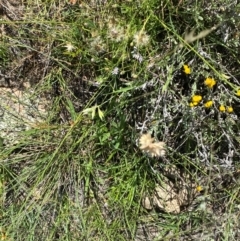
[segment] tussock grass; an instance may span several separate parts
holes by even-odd
[[[2,127],[0,162],[0,240],[180,240],[239,240],[239,234],[239,111],[239,20],[239,5],[230,1],[207,2],[145,0],[141,1],[40,1],[30,0],[20,4],[13,1],[1,1],[0,35],[1,87],[29,92],[30,107],[41,101],[47,114],[42,115],[34,106],[41,118],[34,121],[35,111],[31,122],[19,116],[16,126],[12,126],[13,136]],[[142,201],[146,194],[149,198],[159,185],[167,187],[171,183],[175,195],[185,194],[178,212],[168,213],[164,207],[155,206],[147,210]],[[165,142],[166,154],[163,158],[151,153],[152,148],[141,148],[149,152],[144,154],[139,147],[139,140],[144,133],[150,133],[154,144]],[[0,103],[4,108],[4,115],[16,107]]]

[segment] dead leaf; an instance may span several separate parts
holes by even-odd
[[[77,0],[69,0],[69,2],[71,5],[75,5],[77,2]]]
[[[196,190],[196,184],[191,181],[189,176],[187,175],[180,174],[180,169],[172,167],[170,169],[168,166],[166,173],[163,172],[162,182],[161,185],[157,184],[151,195],[144,195],[142,202],[143,207],[148,210],[152,210],[153,208],[161,210],[168,213],[178,214],[181,210],[181,207],[186,206],[191,204],[191,203],[198,194]],[[165,176],[169,171],[173,175],[166,175],[171,178],[177,177],[179,178],[174,180],[177,181],[173,183],[170,179]]]
[[[152,196],[151,197],[147,196],[144,197],[142,201],[142,206],[148,210],[155,208],[162,210],[168,213],[179,213],[180,211],[180,206],[177,198],[177,194],[173,189],[173,185],[169,183],[167,184],[165,184],[164,187],[157,185]]]
[[[211,33],[212,31],[216,30],[219,25],[220,24],[213,26],[212,28],[201,31],[199,34],[195,35],[195,30],[193,30],[189,33],[185,34],[184,41],[187,43],[191,43],[199,39],[201,39],[205,37]],[[183,44],[178,45],[181,47],[183,47]]]

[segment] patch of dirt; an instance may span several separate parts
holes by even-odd
[[[23,3],[22,1],[10,0],[1,0],[0,5],[0,14],[4,16],[5,16],[6,19],[13,20],[20,20],[23,16],[23,10],[24,8]]]
[[[168,213],[172,213],[177,214],[181,212],[181,207],[190,205],[193,201],[198,195],[199,193],[197,190],[197,184],[192,181],[188,175],[181,174],[181,172],[178,168],[173,166],[164,170],[166,176],[162,177],[162,184],[157,184],[152,194],[144,196],[142,202],[143,207],[148,210],[152,210],[154,208],[162,211]],[[179,180],[175,183],[168,178],[168,176],[174,176]]]

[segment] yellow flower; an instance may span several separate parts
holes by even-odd
[[[225,112],[226,108],[222,105],[219,106],[219,111],[224,112]]]
[[[238,91],[237,89],[236,95],[239,96],[240,96],[240,88]]]
[[[196,102],[191,102],[190,101],[189,106],[192,107],[196,106],[200,103],[198,102],[194,101]]]
[[[202,100],[202,96],[200,95],[195,95],[193,97],[192,95],[192,100],[193,104],[195,102],[197,103],[194,105],[196,105]]]
[[[197,186],[196,188],[197,192],[201,192],[203,189],[203,187],[201,186]]]
[[[213,103],[214,102],[210,100],[208,101],[204,104],[205,107],[208,108],[212,107]]]
[[[193,102],[190,102],[189,105],[190,107],[194,107],[194,106]]]
[[[233,109],[230,105],[228,108],[227,106],[227,111],[228,113],[232,113],[233,111]]]
[[[208,88],[213,88],[213,87],[216,83],[216,81],[212,78],[209,77],[205,79],[207,80],[204,81],[204,83]]]
[[[191,73],[191,70],[189,66],[185,64],[184,66],[183,64],[183,72],[188,75],[189,74]]]

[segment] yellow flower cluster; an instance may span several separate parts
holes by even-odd
[[[190,107],[194,107],[198,105],[202,100],[202,96],[200,95],[193,95],[189,104]],[[216,85],[216,81],[214,78],[208,77],[207,77],[204,82],[204,85],[211,89]],[[218,109],[219,109],[220,112],[224,112],[233,113],[234,110],[232,106],[225,106],[221,104]],[[212,107],[214,103],[213,100],[209,100],[205,102],[204,105],[205,108],[210,108]],[[183,65],[183,72],[186,74],[190,74],[191,72],[191,70],[187,64]],[[240,97],[240,87],[235,94]]]
[[[202,100],[202,96],[198,95],[194,95],[192,98],[192,102],[190,102],[189,106],[192,107],[197,106],[200,102]],[[228,111],[226,112],[230,113],[234,113],[232,112],[234,111],[232,106],[229,106],[225,107],[224,105],[220,105],[219,107],[219,111],[222,112]],[[204,107],[206,108],[210,108],[212,107],[214,102],[212,100],[208,100],[208,101],[204,103]]]
[[[231,113],[233,112],[233,107],[229,106],[225,107],[224,105],[220,105],[219,107],[219,111],[222,112],[228,111],[226,112]]]

